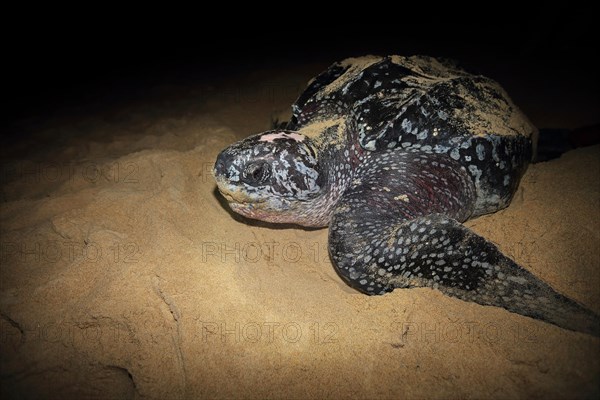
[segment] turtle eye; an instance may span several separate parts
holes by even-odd
[[[270,165],[266,162],[254,162],[249,164],[248,164],[244,171],[244,175],[242,180],[246,183],[251,184],[259,184],[265,182],[269,178],[270,174]]]

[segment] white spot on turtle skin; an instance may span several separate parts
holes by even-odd
[[[470,165],[469,164],[468,169],[472,176],[474,176],[476,181],[476,185],[480,184],[479,183],[480,178],[483,172],[474,165]]]
[[[305,136],[294,132],[273,132],[262,135],[259,139],[259,141],[264,142],[272,142],[276,139],[292,139],[298,142],[302,142],[305,138]]]
[[[480,161],[483,161],[485,158],[485,149],[483,145],[481,144],[477,144],[476,149],[477,156]]]
[[[504,177],[503,184],[504,186],[508,186],[510,181],[510,177],[509,175],[505,175]]]
[[[508,276],[507,280],[508,279],[509,280],[517,283],[523,285],[527,284],[527,280],[525,278],[514,276]]]
[[[454,148],[450,153],[450,157],[454,159],[455,160],[459,160],[460,156],[460,153],[458,148]]]
[[[240,179],[239,174],[237,169],[233,166],[233,165],[229,167],[228,172],[229,176],[229,180],[233,182],[238,182]]]
[[[411,132],[412,126],[412,122],[407,119],[403,119],[402,123],[401,124],[402,129],[406,132]]]

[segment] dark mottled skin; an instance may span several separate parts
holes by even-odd
[[[573,301],[563,296],[502,254],[497,247],[463,226],[461,222],[478,215],[494,212],[508,205],[531,158],[537,132],[497,83],[485,77],[472,75],[428,57],[373,57],[347,60],[336,64],[314,79],[292,107],[293,116],[286,129],[260,133],[234,144],[220,154],[215,165],[215,175],[220,192],[228,199],[233,210],[250,218],[309,226],[329,226],[329,253],[338,273],[349,285],[366,294],[383,294],[396,288],[431,287],[451,296],[485,305],[496,306],[568,329],[600,336],[600,317]]]

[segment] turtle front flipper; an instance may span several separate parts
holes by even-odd
[[[450,296],[484,305],[502,307],[509,311],[551,323],[562,328],[600,336],[600,317],[572,300],[562,295],[502,254],[497,247],[458,222],[469,218],[463,211],[471,209],[474,199],[466,171],[437,155],[431,154],[390,154],[372,161],[380,166],[372,169],[345,194],[334,213],[329,232],[329,252],[338,272],[349,285],[366,294],[383,294],[396,288],[431,287]]]

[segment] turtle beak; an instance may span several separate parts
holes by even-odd
[[[231,204],[238,203],[238,204],[253,203],[257,202],[257,200],[247,193],[240,184],[240,172],[237,167],[235,162],[234,157],[231,153],[224,150],[218,156],[213,169],[213,173],[218,189],[225,199]]]

